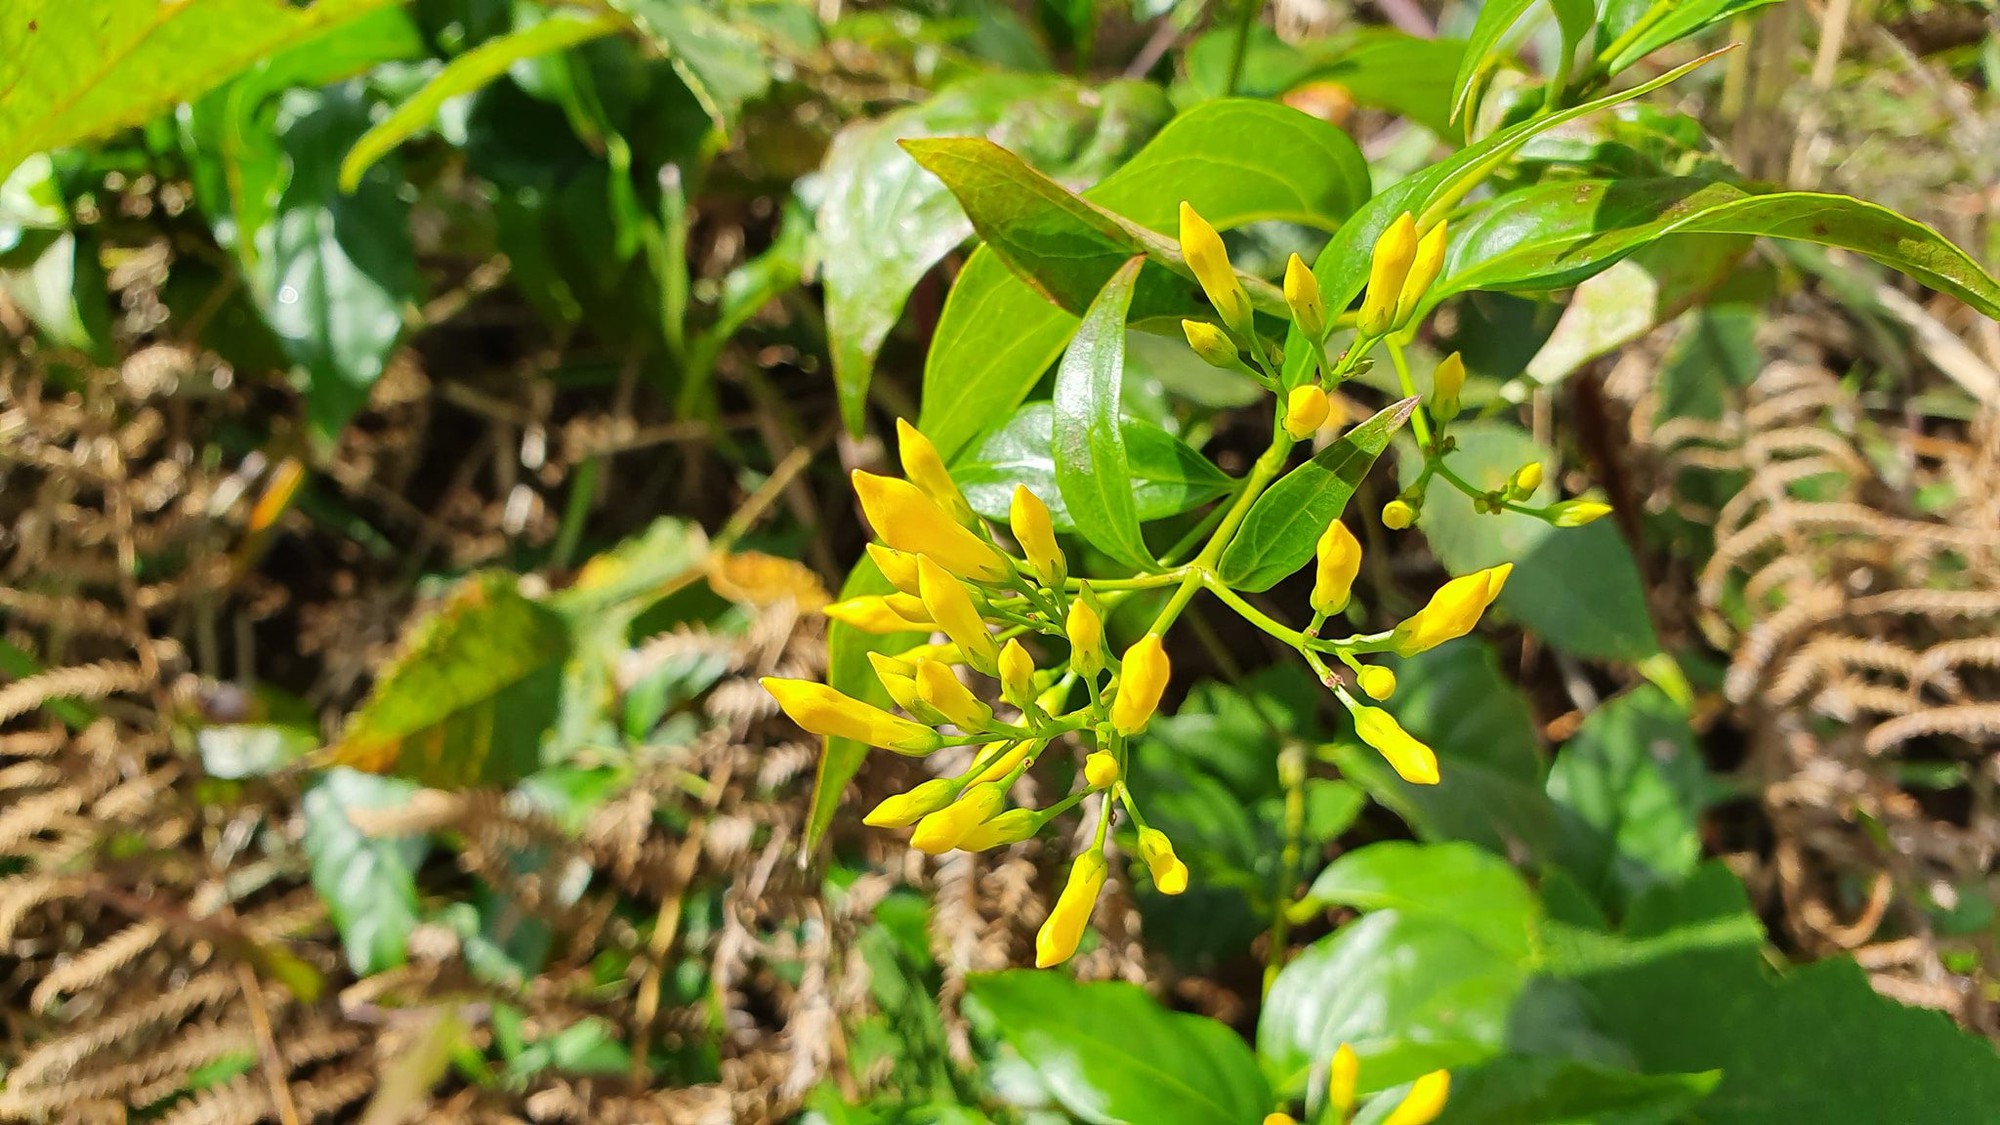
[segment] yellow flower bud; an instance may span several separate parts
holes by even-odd
[[[882,685],[895,703],[904,710],[927,722],[934,717],[918,692],[915,676],[916,667],[900,660],[870,651],[868,656]]]
[[[1081,594],[1072,601],[1064,627],[1071,647],[1071,665],[1085,680],[1095,676],[1104,668],[1103,626],[1102,619]]]
[[[1122,771],[1116,757],[1108,752],[1099,750],[1087,756],[1084,765],[1084,773],[1086,781],[1093,789],[1104,789],[1110,787],[1120,779]]]
[[[969,786],[956,802],[925,816],[918,822],[911,838],[911,846],[932,855],[942,854],[955,848],[978,827],[1001,812],[1005,803],[1005,792],[1002,786],[992,783]]]
[[[827,605],[822,611],[827,617],[861,631],[873,634],[887,634],[917,630],[928,630],[932,627],[927,613],[920,613],[917,620],[904,617],[886,597],[869,595],[847,599]]]
[[[906,420],[898,418],[896,424],[898,433],[899,457],[906,477],[959,524],[977,528],[977,518],[952,478],[933,444]]]
[[[1544,479],[1544,468],[1540,462],[1531,462],[1523,465],[1510,476],[1507,491],[1509,498],[1518,501],[1526,500],[1539,488]]]
[[[1334,1054],[1329,1067],[1328,1103],[1337,1119],[1344,1121],[1352,1113],[1356,1100],[1358,1085],[1359,1058],[1351,1044],[1342,1043]]]
[[[1220,235],[1184,200],[1180,206],[1180,242],[1184,260],[1228,328],[1242,338],[1250,338],[1253,334],[1254,319],[1248,295],[1234,271]]]
[[[1359,706],[1352,711],[1358,736],[1383,756],[1402,779],[1413,784],[1428,785],[1437,784],[1440,776],[1435,755],[1431,749],[1406,732],[1388,711],[1370,706]]]
[[[959,849],[969,852],[979,852],[1019,842],[1032,836],[1039,825],[1039,818],[1033,809],[1013,809],[999,814],[976,827],[959,841]]]
[[[942,566],[926,555],[919,558],[919,580],[922,601],[930,616],[975,667],[983,671],[992,671],[996,665],[998,648],[987,626],[963,585]]]
[[[1461,407],[1460,401],[1465,379],[1465,365],[1459,352],[1452,352],[1439,363],[1433,374],[1433,412],[1440,421],[1447,421],[1459,414]]]
[[[1361,690],[1372,699],[1380,701],[1390,698],[1394,693],[1397,682],[1395,672],[1388,667],[1377,665],[1362,666],[1356,673],[1356,681]]]
[[[1358,322],[1359,331],[1365,336],[1373,337],[1385,334],[1393,327],[1398,299],[1416,252],[1417,236],[1414,217],[1405,211],[1395,219],[1377,240],[1373,251],[1370,276]]]
[[[1325,306],[1316,276],[1297,253],[1289,257],[1283,282],[1283,291],[1295,323],[1303,334],[1315,341],[1322,340],[1326,333]]]
[[[1170,663],[1158,634],[1148,633],[1128,649],[1124,655],[1115,696],[1110,712],[1111,723],[1116,730],[1128,736],[1136,734],[1145,728],[1156,709],[1170,676]]]
[[[1281,1112],[1272,1112],[1264,1117],[1261,1125],[1297,1125],[1297,1120],[1287,1113]]]
[[[926,661],[918,667],[915,679],[919,698],[963,731],[974,732],[984,729],[992,720],[992,709],[980,700],[944,665],[934,661]]]
[[[1163,894],[1178,895],[1186,890],[1189,879],[1187,867],[1177,856],[1168,837],[1156,828],[1140,828],[1138,835],[1138,847],[1141,859],[1146,864],[1156,888]]]
[[[1065,558],[1056,541],[1049,511],[1044,503],[1024,485],[1017,485],[1010,505],[1010,525],[1015,539],[1019,542],[1031,570],[1049,587],[1061,586],[1067,575]]]
[[[1554,527],[1571,528],[1584,526],[1610,513],[1614,509],[1610,505],[1597,501],[1585,499],[1575,499],[1554,504],[1549,518]]]
[[[1003,781],[1027,757],[1036,744],[1032,739],[1002,745],[997,755],[970,780],[971,784]]]
[[[1400,499],[1394,499],[1384,506],[1381,515],[1382,525],[1391,530],[1401,530],[1410,526],[1415,517],[1415,509],[1408,503]]]
[[[1327,419],[1330,409],[1328,397],[1318,385],[1306,384],[1293,389],[1287,397],[1284,427],[1287,434],[1295,440],[1302,440],[1317,432]]]
[[[908,595],[918,594],[917,575],[917,556],[874,543],[868,543],[865,550],[886,579],[899,591]]]
[[[1400,328],[1409,322],[1426,293],[1441,272],[1446,250],[1447,230],[1446,223],[1441,221],[1418,241],[1413,259],[1401,285],[1393,318],[1393,325]]]
[[[1335,614],[1345,609],[1351,599],[1351,590],[1362,560],[1362,547],[1340,519],[1334,518],[1317,541],[1316,551],[1317,564],[1315,584],[1310,596],[1310,605],[1317,614]]]
[[[910,675],[914,676],[914,670],[923,660],[934,660],[947,665],[965,663],[963,657],[955,645],[925,643],[913,647],[895,655],[896,659],[910,668]]]
[[[1200,358],[1213,367],[1232,370],[1241,365],[1238,347],[1223,330],[1207,322],[1183,318],[1181,324],[1189,346]]]
[[[1036,963],[1038,968],[1045,968],[1068,960],[1075,952],[1108,874],[1108,865],[1102,851],[1092,850],[1076,856],[1068,880],[1049,916],[1038,932],[1036,942]]]
[[[908,827],[927,815],[945,807],[951,803],[959,791],[959,783],[951,779],[934,779],[920,784],[907,792],[886,798],[864,817],[864,823],[875,827],[894,828]]]
[[[911,482],[855,470],[851,475],[854,490],[873,529],[888,546],[899,551],[927,556],[950,572],[972,579],[993,582],[1003,581],[1010,572],[1005,558],[993,547],[952,519],[937,503]]]
[[[945,741],[935,731],[845,695],[824,684],[805,680],[764,677],[761,682],[788,715],[803,729],[822,736],[847,738],[910,755],[924,755],[942,746]]]
[[[1003,698],[1026,713],[1034,704],[1034,690],[1033,677],[1035,670],[1032,659],[1018,639],[1010,638],[1001,648],[997,663]]]
[[[1448,1099],[1450,1074],[1445,1070],[1438,1070],[1426,1074],[1415,1080],[1401,1102],[1383,1121],[1382,1125],[1429,1125],[1441,1115]]]
[[[1513,566],[1508,563],[1450,580],[1436,592],[1424,608],[1397,626],[1391,638],[1393,649],[1400,656],[1408,657],[1469,633],[1501,591]]]

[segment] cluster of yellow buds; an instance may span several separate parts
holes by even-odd
[[[1448,1070],[1435,1070],[1417,1077],[1382,1121],[1382,1125],[1429,1125],[1442,1115],[1449,1098],[1450,1074]],[[1342,1043],[1330,1062],[1327,1096],[1328,1120],[1337,1125],[1344,1125],[1353,1120],[1357,1104],[1359,1057],[1351,1045]],[[1264,1118],[1263,1125],[1297,1125],[1297,1120],[1285,1112],[1273,1112]]]
[[[902,479],[855,471],[851,477],[864,513],[879,539],[867,552],[895,593],[851,598],[826,607],[827,617],[873,634],[930,633],[934,638],[897,652],[870,652],[876,678],[901,715],[815,682],[774,677],[762,681],[784,711],[805,730],[919,757],[949,747],[972,747],[970,761],[953,776],[933,778],[879,803],[864,819],[874,827],[911,829],[910,845],[929,854],[985,850],[1026,840],[1056,816],[1094,795],[1099,797],[1097,838],[1072,863],[1070,876],[1037,939],[1037,963],[1053,965],[1074,955],[1110,870],[1107,849],[1113,807],[1126,809],[1138,829],[1136,853],[1163,894],[1185,891],[1189,875],[1164,834],[1146,825],[1124,781],[1128,739],[1147,728],[1164,694],[1172,671],[1160,632],[1148,632],[1117,657],[1105,645],[1105,605],[1130,591],[1102,595],[1071,576],[1045,502],[1023,485],[1012,496],[1006,528],[1011,545],[973,511],[927,437],[905,422],[898,422]],[[1088,745],[1078,788],[1045,808],[1009,808],[1009,794],[1050,745],[1068,735]],[[1062,660],[1041,669],[1030,647],[1066,647]],[[1066,706],[1078,686],[1087,698],[1075,709]],[[976,690],[974,676],[989,677],[991,686]]]

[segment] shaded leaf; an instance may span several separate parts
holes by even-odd
[[[419,919],[414,874],[430,847],[424,837],[376,837],[363,834],[348,816],[351,810],[394,809],[405,805],[418,788],[413,782],[338,768],[326,772],[303,796],[301,807],[305,822],[303,846],[308,859],[312,883],[340,931],[349,966],[358,975],[372,974],[404,963],[409,935]]]
[[[1715,1071],[1687,1074],[1642,1074],[1573,1059],[1510,1055],[1453,1075],[1450,1100],[1440,1125],[1554,1125],[1586,1121],[1596,1125],[1663,1125],[1684,1120],[1688,1111],[1714,1090],[1722,1075]]]
[[[674,69],[720,130],[733,125],[744,103],[762,97],[772,84],[771,58],[758,40],[723,14],[696,0],[617,0],[612,6],[627,14],[669,60]]]
[[[1594,866],[1574,872],[1596,890],[1600,900],[1614,906],[1656,882],[1681,879],[1692,872],[1701,855],[1698,821],[1703,802],[1704,771],[1689,724],[1687,709],[1668,699],[1659,689],[1647,684],[1596,709],[1556,757],[1546,785],[1551,798],[1574,812],[1602,836],[1604,846],[1593,855]]]

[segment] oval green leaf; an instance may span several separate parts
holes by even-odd
[[[1125,322],[1143,259],[1136,256],[1119,269],[1089,306],[1057,372],[1053,400],[1052,452],[1056,484],[1068,513],[1085,538],[1121,562],[1146,570],[1154,565],[1142,535],[1134,502],[1130,468],[1121,426],[1120,397],[1124,378]]]
[[[1053,452],[1053,404],[1042,402],[1024,405],[1009,422],[987,437],[973,454],[953,466],[951,473],[975,511],[993,521],[1004,522],[1008,517],[1014,486],[1025,485],[1045,502],[1057,531],[1074,532],[1078,526],[1058,488]],[[1134,510],[1141,523],[1185,512],[1230,491],[1232,479],[1179,438],[1154,425],[1126,417],[1120,423],[1128,461]]]

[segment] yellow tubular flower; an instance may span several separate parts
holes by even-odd
[[[899,457],[906,477],[956,521],[968,527],[977,527],[977,519],[959,488],[952,479],[934,445],[913,426],[903,419],[897,418]]]
[[[866,545],[867,553],[890,584],[906,595],[918,594],[917,575],[917,556],[889,548],[880,544],[870,543]]]
[[[992,708],[971,693],[946,666],[934,661],[926,661],[918,667],[915,679],[919,697],[962,730],[974,732],[984,729],[992,720]]]
[[[1141,859],[1146,864],[1157,889],[1163,894],[1178,895],[1185,891],[1189,880],[1188,869],[1175,853],[1169,838],[1161,831],[1149,827],[1140,829],[1138,835],[1138,848]]]
[[[913,677],[915,667],[925,660],[934,660],[948,665],[965,663],[963,657],[954,644],[940,644],[924,643],[913,647],[895,655],[895,659],[908,666]]]
[[[1072,667],[1087,680],[1096,676],[1104,667],[1103,625],[1101,618],[1080,594],[1072,603],[1065,622],[1065,631],[1072,649],[1071,658]]]
[[[1084,773],[1087,783],[1094,789],[1105,789],[1116,783],[1122,774],[1117,759],[1108,752],[1099,750],[1088,755],[1084,764]]]
[[[1207,322],[1183,318],[1181,325],[1190,348],[1202,359],[1211,366],[1222,369],[1235,369],[1241,364],[1238,349],[1223,330]]]
[[[937,503],[911,482],[855,470],[851,475],[853,487],[873,530],[889,547],[903,552],[928,556],[948,571],[972,579],[997,582],[1007,578],[1009,566],[997,550],[954,520]]]
[[[1399,656],[1411,656],[1469,633],[1501,591],[1513,565],[1508,563],[1453,579],[1438,590],[1423,609],[1397,626],[1391,638],[1393,649]]]
[[[1316,547],[1316,579],[1310,598],[1310,605],[1317,614],[1335,614],[1345,609],[1351,598],[1351,590],[1362,560],[1362,547],[1340,519],[1334,518],[1319,538]]]
[[[1440,421],[1448,421],[1459,413],[1461,408],[1460,400],[1465,380],[1465,368],[1460,352],[1451,352],[1435,369],[1433,377],[1434,393],[1432,407],[1433,412]]]
[[[1018,639],[1010,638],[1001,649],[997,662],[1003,698],[1026,713],[1034,703],[1033,676],[1035,669],[1031,658]]]
[[[911,846],[932,855],[938,855],[951,850],[981,825],[999,814],[1005,805],[1005,790],[1000,784],[986,783],[968,787],[956,802],[925,816],[918,822],[911,838]]]
[[[870,652],[868,657],[877,674],[878,679],[893,701],[905,711],[927,721],[931,718],[918,690],[915,678],[915,667],[897,659]]]
[[[1418,241],[1413,259],[1400,288],[1392,321],[1393,325],[1400,328],[1408,323],[1428,290],[1441,272],[1446,250],[1447,228],[1445,222],[1441,221]]]
[[[1000,781],[1007,777],[1031,751],[1036,743],[1032,740],[1025,740],[1006,745],[1000,754],[975,777],[971,779],[971,784],[977,784]]]
[[[1036,942],[1036,963],[1038,968],[1045,968],[1068,960],[1075,952],[1108,874],[1108,864],[1101,851],[1091,850],[1076,857],[1067,882],[1049,916],[1038,932]]]
[[[1289,257],[1283,283],[1283,291],[1295,323],[1304,335],[1315,341],[1323,340],[1326,333],[1325,307],[1321,291],[1315,275],[1298,254],[1294,253]]]
[[[1363,692],[1376,701],[1386,700],[1393,695],[1397,682],[1395,673],[1385,666],[1369,665],[1359,669],[1356,677],[1357,683]]]
[[[1273,1112],[1264,1117],[1261,1125],[1297,1125],[1297,1120],[1287,1113],[1279,1112]]]
[[[967,591],[953,575],[927,555],[919,558],[919,574],[922,602],[937,625],[958,647],[973,666],[983,671],[992,671],[997,665],[998,647]]]
[[[1128,649],[1124,655],[1115,697],[1110,712],[1113,728],[1127,736],[1136,734],[1145,728],[1156,709],[1170,676],[1170,663],[1158,634],[1148,633]]]
[[[1067,576],[1065,557],[1056,542],[1049,511],[1044,503],[1024,485],[1017,485],[1010,505],[1010,527],[1023,552],[1030,567],[1046,586],[1059,587]]]
[[[1330,409],[1328,397],[1318,385],[1306,384],[1293,389],[1287,397],[1284,427],[1287,434],[1295,440],[1302,440],[1317,432],[1327,419]]]
[[[1027,809],[1013,809],[999,814],[976,827],[959,841],[958,848],[968,852],[979,852],[1020,842],[1033,835],[1039,823],[1036,811]]]
[[[1544,479],[1544,468],[1540,462],[1531,462],[1521,466],[1510,478],[1507,488],[1509,498],[1518,501],[1527,499],[1539,488]]]
[[[1344,1121],[1352,1112],[1357,1096],[1359,1061],[1358,1056],[1351,1044],[1342,1043],[1333,1056],[1329,1068],[1328,1104],[1338,1118]]]
[[[822,612],[831,619],[870,634],[887,634],[929,629],[931,625],[927,614],[920,614],[917,620],[906,618],[884,596],[862,596],[829,604]]]
[[[1381,515],[1382,525],[1391,530],[1401,530],[1410,526],[1415,517],[1415,509],[1408,503],[1400,499],[1394,499],[1384,506]]]
[[[1417,239],[1414,217],[1407,211],[1397,217],[1377,240],[1373,252],[1370,275],[1358,323],[1361,334],[1372,337],[1383,335],[1393,326],[1399,296],[1415,256]]]
[[[1413,784],[1426,785],[1438,784],[1440,777],[1434,752],[1403,729],[1391,714],[1379,708],[1362,706],[1352,709],[1357,733],[1364,742],[1379,752],[1403,780]]]
[[[1441,1115],[1448,1099],[1450,1075],[1447,1070],[1437,1070],[1417,1078],[1403,1099],[1381,1125],[1429,1125]]]
[[[1576,499],[1555,504],[1550,518],[1553,526],[1560,528],[1572,528],[1586,525],[1608,514],[1613,510],[1611,506],[1601,502],[1584,499]]]
[[[960,783],[951,779],[934,779],[920,784],[907,792],[886,798],[864,817],[864,823],[875,827],[894,828],[908,827],[927,815],[949,805],[958,793]]]
[[[824,684],[812,681],[765,677],[760,682],[772,694],[786,714],[803,729],[822,736],[847,738],[910,755],[924,755],[943,746],[943,739],[935,731],[845,695]]]
[[[1184,259],[1226,326],[1241,338],[1252,338],[1254,321],[1249,297],[1235,273],[1220,236],[1186,201],[1180,204],[1180,242]]]

